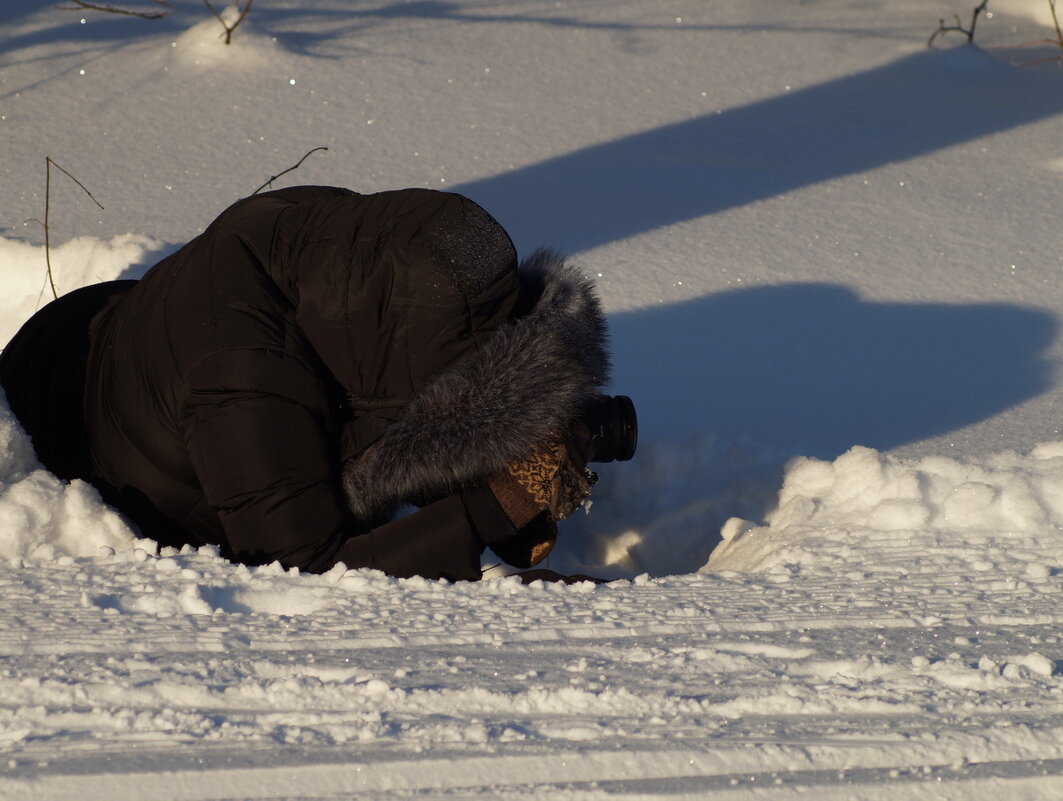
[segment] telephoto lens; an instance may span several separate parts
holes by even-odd
[[[606,463],[614,461],[626,461],[632,459],[636,450],[638,433],[637,418],[633,402],[627,395],[607,396],[603,395],[588,403],[583,412],[581,419],[591,432],[591,442],[592,454],[589,461],[597,463]]]

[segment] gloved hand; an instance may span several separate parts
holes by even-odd
[[[547,512],[550,520],[556,522],[570,516],[586,499],[598,477],[586,468],[586,459],[589,448],[590,434],[582,424],[577,424],[569,437],[558,436],[539,444],[525,457],[512,463],[488,480],[489,487],[509,519],[520,530],[543,512]]]
[[[516,574],[524,584],[529,584],[535,581],[552,582],[561,582],[567,584],[586,582],[597,584],[609,583],[609,580],[589,576],[582,574],[565,575],[546,569],[534,569],[522,571]]]
[[[492,551],[509,565],[520,568],[529,568],[542,562],[553,549],[557,538],[557,526],[547,512],[542,512],[518,531],[516,535],[488,544]]]

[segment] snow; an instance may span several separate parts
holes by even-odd
[[[224,207],[323,145],[276,184],[331,183],[369,191],[416,185],[466,192],[503,220],[523,254],[542,243],[569,250],[597,280],[611,321],[616,389],[635,398],[643,436],[634,462],[602,466],[591,510],[567,522],[549,567],[615,578],[609,585],[521,585],[487,555],[488,582],[456,585],[338,569],[321,576],[232,565],[210,549],[160,550],[134,533],[84,482],[63,483],[43,470],[5,404],[0,413],[0,799],[650,798],[1057,799],[1063,794],[1063,483],[1060,183],[1063,178],[1063,80],[1047,0],[992,0],[971,47],[953,33],[924,48],[939,18],[969,20],[972,1],[568,0],[275,0],[256,4],[227,47],[218,21],[192,0],[157,22],[13,0],[0,7],[0,128],[5,154],[0,202],[0,342],[49,297],[44,245],[46,155],[92,192],[52,169],[48,214],[54,280],[61,293],[98,280],[134,277],[200,230]]]
[[[91,236],[78,236],[49,248],[54,273],[61,276],[60,290],[64,291],[100,281],[139,277],[143,270],[131,265],[149,266],[161,256],[159,243],[138,234],[119,234],[105,241]],[[47,278],[46,261],[43,247],[21,240],[0,238],[0,260],[5,266],[4,297],[0,312],[0,338],[6,344],[33,312],[52,297]]]

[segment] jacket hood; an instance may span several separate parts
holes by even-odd
[[[555,251],[539,250],[523,261],[516,270],[521,308],[503,322],[494,321],[479,332],[476,344],[418,388],[397,416],[372,443],[345,462],[343,469],[344,486],[352,512],[365,520],[386,517],[403,503],[440,497],[482,480],[525,454],[550,434],[567,429],[585,403],[597,395],[610,378],[605,319],[591,281]]]
[[[294,207],[282,215],[274,248],[273,278],[291,300],[298,326],[330,375],[336,379],[353,421],[343,429],[343,454],[360,453],[405,414],[406,407],[442,370],[468,357],[513,314],[518,295],[516,251],[505,229],[477,204],[461,195],[422,189],[409,189],[362,195],[342,190]]]

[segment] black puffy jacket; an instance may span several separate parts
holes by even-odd
[[[85,468],[71,471],[91,481],[150,536],[165,544],[217,544],[228,557],[253,564],[274,561],[316,572],[336,564],[375,567],[395,575],[476,579],[483,544],[514,533],[484,484],[483,479],[571,420],[606,380],[604,323],[591,286],[556,254],[541,251],[519,266],[508,235],[484,210],[460,195],[418,189],[364,195],[329,187],[299,187],[259,195],[237,202],[187,245],[152,268],[140,281],[114,289],[89,326],[84,379]],[[406,517],[390,519],[403,502],[422,507]],[[40,454],[49,429],[38,425],[34,438]]]

